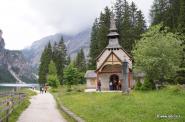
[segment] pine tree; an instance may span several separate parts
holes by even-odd
[[[67,55],[66,66],[67,66],[71,63],[71,59],[70,54],[68,57]]]
[[[183,49],[182,57],[181,66],[180,64],[181,70],[177,72],[177,75],[183,77],[185,80],[185,73],[184,75],[185,71],[185,2],[184,0],[180,0],[180,12],[178,20],[178,31],[180,39],[181,41],[182,39],[182,43],[181,45]]]
[[[180,0],[180,13],[178,19],[178,31],[185,34],[185,1],[184,0]]]
[[[179,12],[179,0],[155,0],[152,6],[152,8],[150,12],[151,19],[152,21],[152,25],[154,25],[158,24],[162,22],[165,25],[163,26],[167,26],[170,27],[170,31],[174,32],[176,30],[178,23],[177,18],[178,20]]]
[[[165,11],[169,8],[167,8],[169,4],[167,3],[169,3],[168,0],[154,0],[154,2],[151,9],[150,13],[152,24],[153,25],[161,23],[163,20],[163,23],[166,17],[166,12],[168,11]]]
[[[47,81],[48,82],[50,86],[57,88],[60,84],[59,80],[57,76],[57,72],[55,63],[51,60],[49,65],[49,69]]]
[[[120,35],[120,39],[119,40],[122,47],[129,53],[131,53],[131,51],[133,48],[135,40],[141,39],[140,38],[142,33],[146,30],[146,26],[145,22],[144,17],[141,11],[137,9],[137,8],[134,2],[130,3],[132,4],[130,6],[126,0],[117,0],[115,4],[115,8],[116,20],[118,31]]]
[[[64,43],[63,37],[61,37],[61,41],[60,39],[59,44],[55,45],[53,53],[53,61],[55,62],[57,69],[57,74],[61,84],[63,83],[63,71],[65,67],[67,64],[67,51],[66,47]]]
[[[75,62],[75,66],[77,67],[80,72],[85,72],[86,70],[86,61],[83,49],[82,48],[78,54],[77,54]]]
[[[110,17],[111,13],[109,8],[107,6],[104,10],[104,13],[101,13],[100,16],[99,27],[97,36],[98,42],[99,51],[98,49],[99,54],[107,45],[108,43],[107,35],[109,32],[110,21]]]
[[[95,69],[96,64],[96,60],[95,60],[99,53],[98,45],[97,32],[98,34],[99,24],[98,19],[96,18],[94,23],[92,27],[91,36],[90,50],[89,57],[90,57],[88,63],[88,69]]]
[[[39,72],[39,77],[38,81],[41,85],[42,84],[46,83],[47,79],[47,77],[49,70],[49,65],[52,58],[52,48],[50,42],[49,42],[47,46],[44,50],[41,57],[40,61]]]
[[[145,20],[143,15],[141,11],[140,10],[136,12],[136,18],[135,16],[136,20],[135,27],[135,32],[133,33],[137,36],[135,36],[135,40],[139,40],[141,37],[141,33],[142,35],[145,31],[147,29]]]
[[[120,43],[123,48],[129,53],[131,53],[132,46],[132,42],[133,40],[131,39],[132,35],[132,28],[131,13],[130,8],[128,2],[125,0],[124,0],[123,5],[124,9],[123,10],[123,15],[122,19],[123,18],[121,23],[120,38]]]
[[[136,18],[137,10],[136,6],[134,2],[132,2],[130,6],[131,17],[131,21],[132,25],[131,23],[132,27],[135,27],[136,23]]]
[[[91,35],[90,53],[89,67],[90,69],[94,69],[96,65],[96,59],[97,57],[101,52],[107,45],[108,44],[107,35],[109,31],[110,21],[110,15],[111,13],[109,8],[107,6],[104,10],[104,13],[101,12],[99,21],[96,19],[93,25]]]
[[[118,31],[119,34],[120,32],[121,28],[121,24],[123,17],[122,19],[123,15],[123,9],[124,11],[123,5],[123,1],[121,0],[116,0],[114,7],[115,11],[116,19],[116,24]]]
[[[75,68],[73,64],[71,64],[67,66],[64,70],[64,83],[68,86],[68,90],[71,90],[71,85],[77,84],[80,83],[80,77],[81,77],[79,72],[77,68]]]

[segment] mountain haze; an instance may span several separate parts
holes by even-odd
[[[59,33],[45,37],[41,39],[36,41],[28,48],[23,49],[22,51],[24,55],[31,65],[36,69],[38,68],[40,60],[41,55],[45,47],[49,42],[53,45],[55,42],[59,42],[62,36],[63,36],[64,40],[65,45],[66,44],[68,56],[69,54],[71,58],[74,58],[76,55],[78,51],[80,51],[81,47],[83,49],[86,56],[86,58],[89,52],[90,38],[90,29],[87,29],[77,34],[73,35],[68,35],[60,33]]]

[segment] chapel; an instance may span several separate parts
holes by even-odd
[[[130,89],[132,88],[134,84],[132,76],[132,59],[130,55],[120,46],[119,41],[119,34],[118,34],[115,22],[114,16],[115,15],[111,14],[110,21],[110,25],[109,32],[107,36],[108,40],[108,45],[102,51],[96,59],[96,70],[88,70],[85,75],[86,81],[86,88],[89,89],[97,89],[97,82],[100,81],[101,83],[101,89],[104,90],[108,91],[111,90],[121,90],[124,85],[127,84],[128,88]],[[128,66],[126,67],[128,68],[127,71],[128,71],[126,75],[127,75],[126,84],[123,80],[124,80],[123,62],[127,62]]]

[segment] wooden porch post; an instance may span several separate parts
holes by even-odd
[[[129,93],[128,86],[128,62],[125,60],[122,65],[123,77],[123,84],[124,84],[122,88],[122,92],[125,93]]]
[[[97,89],[97,85],[99,84],[97,84],[99,80],[99,70],[97,73],[96,86],[96,91]]]

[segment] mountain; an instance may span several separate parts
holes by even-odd
[[[3,37],[2,39],[2,35],[0,35],[0,83],[14,83],[16,82],[21,83],[23,82],[28,83],[32,83],[36,81],[36,77],[33,73],[32,67],[29,64],[29,63],[24,57],[23,53],[20,51],[12,50],[8,50],[3,47],[5,47],[5,43]]]
[[[23,49],[22,51],[24,55],[31,65],[36,69],[38,69],[39,64],[41,55],[45,47],[49,42],[53,45],[55,42],[59,42],[61,38],[61,36],[63,36],[65,44],[66,44],[68,56],[69,54],[71,58],[74,58],[76,55],[79,50],[80,52],[80,50],[82,47],[86,56],[86,58],[89,52],[90,38],[90,29],[87,29],[77,34],[73,35],[68,35],[60,33],[56,33],[58,34],[48,36],[36,41],[28,48]]]

